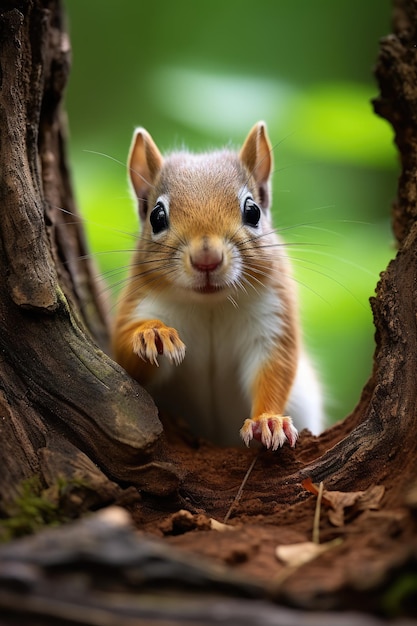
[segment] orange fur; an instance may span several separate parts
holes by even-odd
[[[274,349],[270,354],[268,360],[260,370],[253,384],[252,391],[252,418],[256,419],[264,413],[274,413],[279,415],[283,414],[287,405],[293,381],[296,373],[298,350],[295,337],[293,337],[293,341],[287,336],[285,342],[277,344]]]

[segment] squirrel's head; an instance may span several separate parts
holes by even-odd
[[[163,157],[149,133],[143,128],[135,129],[128,164],[130,180],[137,200],[142,230],[142,246],[149,258],[155,250],[157,256],[167,258],[176,266],[175,272],[166,272],[166,280],[197,293],[204,294],[225,291],[239,283],[260,279],[253,276],[253,266],[260,257],[263,267],[258,273],[266,273],[265,258],[270,258],[271,228],[269,211],[270,199],[270,179],[273,161],[271,147],[264,122],[258,122],[251,130],[239,152],[224,150],[198,154],[193,154],[185,151],[175,152]]]

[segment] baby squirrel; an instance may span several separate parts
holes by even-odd
[[[287,440],[294,447],[298,434],[286,410],[295,417],[297,426],[319,432],[322,418],[322,400],[315,374],[302,348],[295,287],[285,247],[271,224],[270,210],[270,182],[273,160],[265,123],[259,122],[252,128],[239,153],[227,150],[197,154],[181,151],[163,157],[148,132],[142,128],[136,129],[129,154],[128,171],[138,204],[141,232],[127,284],[120,297],[112,338],[115,359],[150,392],[159,408],[185,418],[196,433],[220,444],[231,445],[239,441],[238,432],[247,446],[255,438],[274,451]]]

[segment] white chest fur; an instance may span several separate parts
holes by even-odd
[[[239,430],[244,420],[250,416],[251,408],[250,390],[255,377],[262,364],[269,356],[273,344],[282,331],[282,305],[277,295],[265,290],[252,299],[246,294],[240,297],[236,306],[230,301],[216,301],[217,296],[208,302],[190,301],[175,294],[168,295],[154,294],[139,303],[133,315],[139,319],[158,319],[177,330],[186,347],[186,354],[183,362],[176,367],[161,355],[155,376],[147,387],[159,408],[185,419],[195,433],[217,443],[232,445],[240,443]],[[322,426],[323,414],[321,393],[315,374],[305,353],[301,352],[295,381],[287,409],[299,429],[306,427],[318,434]]]
[[[161,356],[159,360],[160,366],[148,389],[159,407],[185,418],[195,432],[212,440],[224,443],[237,443],[239,439],[239,430],[244,420],[250,416],[251,406],[250,390],[254,379],[261,365],[270,353],[273,343],[281,331],[281,302],[275,294],[265,290],[254,298],[244,294],[240,296],[236,306],[228,300],[218,300],[218,295],[208,301],[209,295],[203,302],[180,299],[175,295],[155,294],[139,303],[134,314],[139,319],[158,319],[177,330],[186,347],[186,355],[181,365],[174,366]]]

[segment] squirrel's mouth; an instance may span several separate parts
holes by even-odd
[[[209,283],[206,284],[202,286],[198,287],[194,289],[197,293],[208,294],[218,293],[224,289],[224,287],[219,285],[213,285]]]
[[[208,271],[206,272],[200,272],[194,276],[189,285],[196,294],[210,295],[217,294],[227,291],[229,285],[227,280],[217,272]]]

